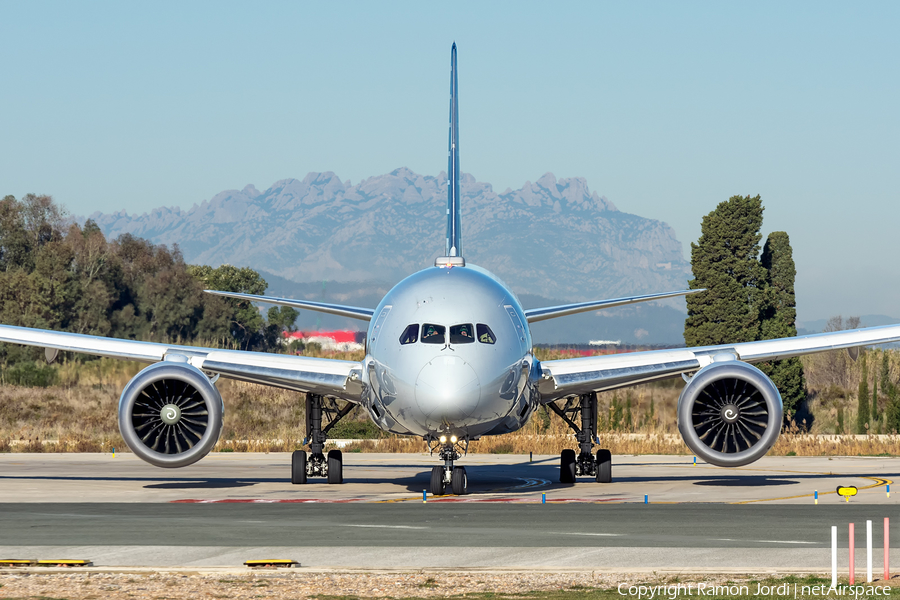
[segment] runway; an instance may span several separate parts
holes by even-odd
[[[471,494],[463,497],[421,498],[433,460],[426,455],[346,455],[344,485],[313,484],[293,487],[285,478],[290,455],[216,454],[185,470],[157,470],[128,455],[36,455],[0,454],[0,556],[90,558],[97,566],[237,566],[251,558],[292,558],[311,568],[373,568],[690,569],[811,570],[824,573],[830,563],[830,526],[839,525],[842,549],[847,547],[847,523],[856,522],[857,545],[864,548],[866,519],[875,522],[875,549],[881,548],[883,517],[893,519],[892,546],[900,543],[900,513],[886,491],[900,463],[893,458],[767,458],[746,469],[727,470],[692,464],[690,457],[617,457],[613,483],[606,486],[587,481],[566,486],[556,483],[556,457],[473,456],[462,462],[469,470]],[[859,486],[860,494],[848,503],[832,492],[837,484]],[[813,491],[820,490],[819,503],[814,505]]]

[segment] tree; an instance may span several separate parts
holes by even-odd
[[[267,313],[267,319],[270,326],[274,326],[279,332],[287,331],[291,332],[296,331],[295,322],[299,316],[299,312],[291,307],[287,306],[271,307]]]
[[[774,339],[797,336],[795,288],[796,271],[788,234],[784,232],[772,232],[768,237],[764,246],[760,262],[766,273],[765,287],[760,315],[760,339]],[[806,397],[806,385],[802,364],[798,357],[765,363],[757,366],[770,377],[782,396],[786,421],[790,422],[799,406]]]
[[[268,284],[255,270],[224,265],[217,268],[186,265],[176,244],[171,249],[125,233],[109,242],[96,223],[89,219],[81,226],[67,222],[66,212],[48,196],[29,194],[18,200],[12,196],[0,198],[0,321],[7,324],[130,339],[194,343],[259,350],[274,349],[283,329],[292,328],[298,312],[288,307],[271,310],[269,324],[251,302],[203,294],[204,287],[259,295],[264,293]],[[37,359],[42,349],[0,344],[0,366]],[[92,360],[81,355],[76,360]]]
[[[891,433],[895,433],[900,432],[900,393],[898,393],[898,387],[892,380],[890,376],[890,353],[886,351],[883,354],[881,369],[881,385],[883,393],[886,397],[884,416],[884,431]]]
[[[885,408],[884,412],[879,411],[879,416],[884,420],[885,415],[891,403],[896,401],[897,393],[896,387],[890,377],[890,352],[882,350],[882,359],[880,373],[880,381],[882,394],[886,400],[884,402]]]
[[[878,402],[878,378],[874,371],[874,364],[873,367],[873,389],[872,393],[871,402],[872,406],[870,415],[873,422],[880,421],[880,416]]]
[[[206,265],[188,267],[188,272],[207,289],[262,295],[269,285],[255,270],[245,267],[240,268],[225,264],[216,268]],[[232,309],[231,326],[231,333],[237,345],[242,348],[247,349],[254,346],[267,345],[271,336],[267,335],[265,321],[259,311],[250,301],[228,298],[224,300]]]
[[[693,280],[689,281],[691,289],[706,288],[706,292],[687,296],[688,316],[686,320],[684,337],[688,346],[694,346],[753,341],[758,339],[761,289],[765,282],[766,274],[758,259],[763,209],[760,196],[733,196],[703,218],[700,239],[691,245]]]
[[[832,386],[837,386],[849,391],[852,385],[851,370],[851,359],[847,350],[834,350],[809,356],[809,368],[808,375],[811,381],[811,386],[820,389]],[[850,317],[845,319],[840,315],[829,318],[823,332],[832,332],[858,328],[860,321],[859,317]]]
[[[28,235],[25,228],[24,217],[21,206],[14,196],[8,194],[0,203],[0,270],[7,271],[17,268],[33,268],[33,257]]]
[[[869,405],[868,382],[866,359],[865,352],[860,356],[861,379],[859,384],[858,395],[857,434],[864,434],[868,432],[869,416]]]

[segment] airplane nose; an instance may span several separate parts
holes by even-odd
[[[438,420],[457,420],[470,416],[480,402],[481,390],[479,380],[472,366],[457,356],[441,356],[428,362],[420,372],[416,381],[415,393],[418,406],[429,419]]]

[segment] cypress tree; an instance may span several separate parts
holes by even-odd
[[[887,404],[885,414],[885,423],[884,428],[885,432],[893,434],[900,432],[900,400],[898,400],[896,392],[892,393]]]
[[[895,387],[890,378],[890,354],[887,350],[883,350],[880,374],[880,381],[882,393],[886,398],[886,406],[894,395]]]
[[[686,298],[688,314],[685,324],[684,338],[688,346],[696,346],[753,341],[759,338],[760,288],[765,282],[765,272],[758,260],[763,208],[760,196],[752,197],[733,196],[703,218],[700,239],[691,245],[693,279],[689,282],[692,289],[707,288],[705,293],[691,295]]]
[[[873,422],[880,421],[880,416],[878,404],[878,378],[874,371],[873,367],[873,385],[872,398],[871,417]]]
[[[772,232],[768,237],[764,246],[761,258],[761,264],[766,273],[765,288],[760,315],[760,339],[774,339],[797,336],[795,286],[796,271],[788,234],[784,232]],[[799,406],[806,397],[806,388],[802,364],[798,357],[765,363],[757,366],[771,378],[781,394],[784,406],[785,421],[790,422]]]
[[[886,350],[883,354],[881,369],[881,385],[883,393],[886,397],[884,416],[884,430],[888,433],[895,433],[900,432],[900,394],[898,394],[898,386],[890,379],[890,354]]]
[[[860,359],[861,373],[861,377],[858,392],[857,434],[863,434],[867,433],[867,426],[869,422],[869,406],[866,356],[863,352]]]

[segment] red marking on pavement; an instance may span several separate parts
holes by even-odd
[[[171,503],[195,503],[199,504],[222,503],[258,503],[262,504],[273,503],[340,503],[361,502],[366,500],[359,498],[352,498],[348,499],[184,499],[171,501]]]
[[[365,502],[383,502],[384,499],[348,498],[344,499],[183,499],[170,501],[171,503],[218,504],[222,503],[259,504],[284,503],[342,503]],[[538,504],[542,502],[539,498],[524,497],[506,498],[483,498],[457,497],[445,497],[429,498],[428,502],[443,503],[519,503]],[[620,502],[630,500],[624,496],[617,498],[547,498],[547,503],[591,503]],[[403,499],[403,500],[421,502],[420,497]]]
[[[472,502],[489,503],[519,503],[540,504],[542,499],[536,498],[524,498],[520,497],[516,498],[474,498],[454,497],[444,498],[443,497],[430,500],[428,502],[463,502],[468,503]],[[591,499],[579,498],[547,498],[546,503],[585,503],[618,502],[625,501],[628,499],[623,497],[621,498],[595,498]]]

